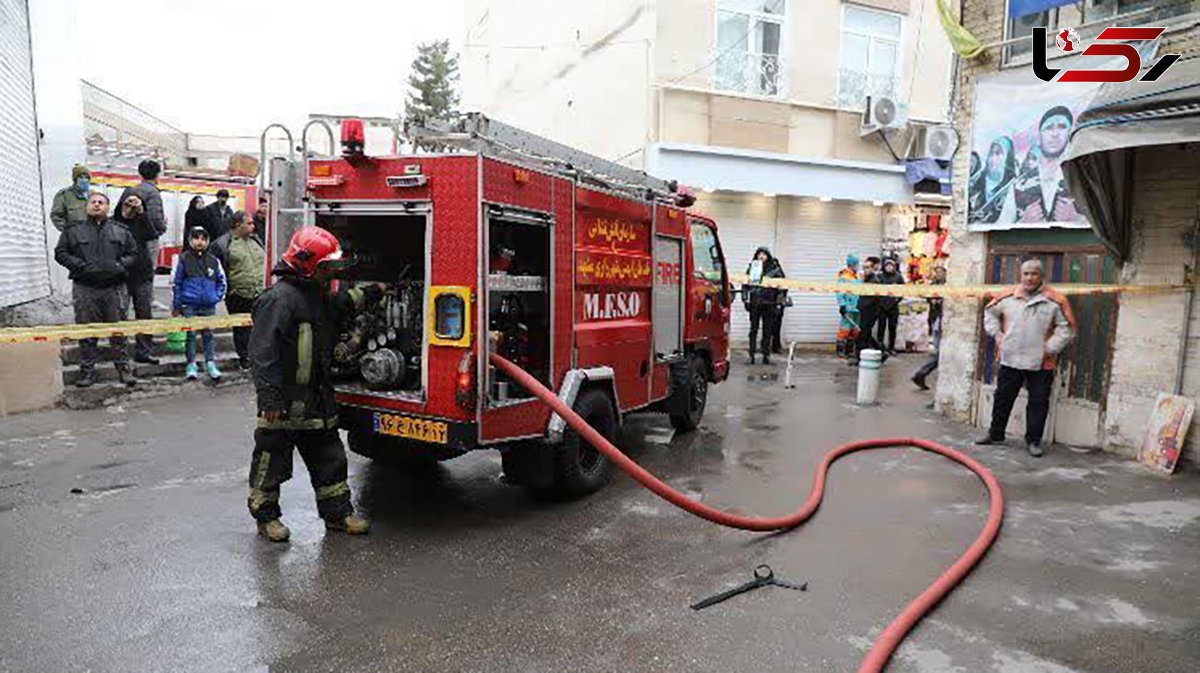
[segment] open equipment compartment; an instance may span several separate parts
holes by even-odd
[[[489,352],[495,352],[517,364],[550,386],[551,320],[551,283],[553,222],[548,216],[492,206],[487,210],[487,229],[489,256],[486,281],[485,308],[487,317]],[[530,400],[534,397],[489,365],[487,371],[486,398],[489,409]]]
[[[334,372],[338,392],[358,393],[367,392],[403,401],[422,402],[427,386],[427,345],[425,320],[429,283],[429,208],[409,205],[391,212],[384,210],[319,213],[315,223],[337,235],[349,266],[338,275],[339,280],[353,285],[384,283],[386,288],[383,299],[370,309],[358,313],[339,327],[339,337],[334,349]]]

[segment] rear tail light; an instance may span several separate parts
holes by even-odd
[[[474,411],[476,402],[475,395],[475,361],[474,354],[469,350],[464,352],[457,369],[455,398],[458,406],[465,411]]]

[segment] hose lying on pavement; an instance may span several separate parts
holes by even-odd
[[[673,489],[641,467],[595,430],[551,391],[532,376],[504,358],[494,354],[490,358],[491,363],[540,399],[565,420],[580,436],[631,477],[660,497],[683,510],[719,525],[751,531],[779,531],[795,528],[814,515],[822,501],[827,474],[832,463],[850,453],[873,449],[911,447],[939,454],[964,466],[976,474],[987,487],[990,500],[990,510],[985,526],[966,552],[926,589],[906,606],[878,637],[860,664],[857,673],[877,673],[882,670],[901,641],[915,625],[922,618],[959,583],[983,557],[998,535],[1003,516],[1004,502],[1001,487],[990,471],[966,454],[927,440],[915,438],[890,438],[858,441],[842,445],[826,453],[816,472],[809,497],[796,513],[788,516],[769,518],[748,517],[726,513],[694,500]]]

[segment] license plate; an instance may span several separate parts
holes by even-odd
[[[444,445],[447,443],[448,427],[447,423],[443,422],[390,414],[374,413],[373,424],[375,433],[385,435]]]

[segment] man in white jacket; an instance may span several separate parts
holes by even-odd
[[[1029,453],[1036,458],[1043,455],[1041,444],[1048,412],[1057,356],[1069,343],[1074,336],[1075,320],[1065,297],[1043,284],[1044,270],[1041,260],[1028,260],[1021,265],[1021,284],[994,298],[985,310],[984,326],[987,333],[996,338],[1000,364],[990,429],[977,443],[983,446],[1005,442],[1005,432],[1013,405],[1022,387],[1026,387],[1029,392],[1025,439]]]

